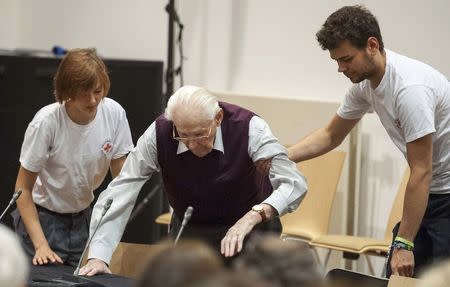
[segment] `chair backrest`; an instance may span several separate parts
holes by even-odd
[[[283,233],[289,229],[293,228],[311,236],[325,234],[327,233],[330,220],[332,207],[337,187],[344,163],[346,153],[342,151],[333,151],[316,158],[302,162],[296,165],[299,169],[306,177],[308,186],[308,193],[297,210],[282,217],[281,220],[283,227]]]
[[[409,167],[407,168],[404,173],[403,177],[397,192],[395,199],[393,203],[387,224],[387,227],[385,231],[385,240],[392,241],[392,231],[394,227],[401,219],[403,211],[403,205],[406,188],[409,179],[410,173]]]

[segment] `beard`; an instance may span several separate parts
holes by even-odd
[[[349,77],[352,83],[359,83],[363,81],[368,79],[375,74],[375,62],[373,58],[369,56],[366,52],[366,54],[364,54],[364,64],[360,72],[356,73],[353,74],[353,77]]]

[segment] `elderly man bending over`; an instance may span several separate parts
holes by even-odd
[[[193,205],[194,211],[190,222],[184,231],[183,238],[191,237],[205,240],[226,257],[231,257],[242,250],[244,238],[254,229],[281,232],[281,225],[278,217],[297,208],[306,193],[306,183],[304,178],[297,170],[295,164],[288,159],[287,151],[272,134],[266,122],[250,111],[238,106],[223,102],[218,102],[214,95],[206,89],[192,86],[184,86],[175,92],[169,101],[165,113],[157,118],[140,138],[135,149],[130,153],[119,176],[112,181],[106,190],[102,192],[94,208],[91,221],[91,233],[98,223],[107,198],[114,198],[112,206],[101,222],[91,244],[88,263],[80,271],[80,275],[93,275],[97,273],[110,272],[107,266],[120,239],[141,187],[156,172],[161,171],[169,202],[174,209],[171,234],[176,235],[181,226],[180,222],[187,207]],[[268,176],[257,172],[254,162],[273,157],[272,164]]]

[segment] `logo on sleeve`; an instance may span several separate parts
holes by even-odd
[[[105,155],[109,155],[111,153],[113,146],[111,142],[112,141],[107,140],[103,145],[101,149],[102,151]]]
[[[401,124],[399,119],[395,119],[394,124],[396,128],[400,129],[401,128]]]

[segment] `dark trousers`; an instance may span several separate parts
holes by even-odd
[[[185,239],[194,239],[202,241],[208,244],[213,249],[218,252],[219,256],[223,259],[226,266],[230,266],[232,261],[240,254],[230,258],[226,258],[220,253],[221,249],[221,242],[228,230],[232,225],[199,224],[198,224],[187,223],[180,237],[180,240]],[[261,232],[268,232],[280,235],[282,230],[282,226],[278,217],[273,219],[256,225],[252,231],[248,234],[244,240],[244,251],[245,249],[245,243],[253,234]],[[169,235],[171,238],[175,239],[181,227],[182,222],[174,213],[171,222],[171,227]]]
[[[72,213],[62,214],[51,211],[40,206],[36,205],[38,212],[39,220],[46,238],[51,249],[63,260],[64,264],[72,266],[77,266],[89,235],[89,227],[91,212],[91,207],[77,213]],[[31,239],[26,230],[25,226],[18,210],[16,209],[11,214],[13,217],[15,230],[21,239],[24,248],[27,255],[32,259],[36,253]]]
[[[427,208],[414,242],[415,247],[413,252],[415,262],[414,273],[414,277],[419,276],[423,269],[433,263],[450,257],[450,194],[444,194],[440,195],[434,194],[430,194]],[[387,264],[386,276],[389,278],[392,272],[390,265],[392,251],[391,247]],[[397,235],[400,224],[400,222],[393,228],[393,236],[394,240]]]

